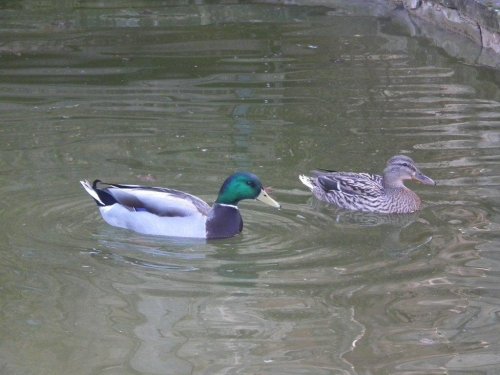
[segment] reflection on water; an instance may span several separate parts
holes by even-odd
[[[2,279],[0,364],[1,374],[441,374],[498,373],[500,362],[497,336],[500,212],[498,208],[500,91],[497,72],[467,65],[446,56],[441,50],[404,34],[386,17],[374,17],[388,10],[378,3],[338,2],[337,8],[227,2],[222,5],[184,2],[86,2],[80,4],[25,1],[1,4],[0,83],[0,174],[3,192],[0,273]],[[273,195],[284,205],[279,212],[253,202],[242,202],[243,233],[233,239],[209,242],[143,236],[106,225],[77,182],[84,177],[178,188],[212,202],[224,177],[239,168],[254,172],[275,189]],[[426,203],[423,210],[413,215],[385,216],[347,212],[316,203],[298,181],[298,174],[317,168],[377,172],[391,154],[408,153],[439,186],[412,186]]]

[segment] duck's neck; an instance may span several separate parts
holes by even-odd
[[[238,208],[236,205],[232,205],[220,203],[215,203],[212,208],[208,217],[206,225],[206,231],[207,239],[224,238],[231,237],[241,232],[243,227],[243,222]]]
[[[396,192],[399,190],[403,190],[407,189],[402,180],[398,179],[394,179],[387,175],[384,175],[382,179],[382,184],[385,190],[390,190]]]
[[[386,184],[384,179],[383,185],[385,193],[387,197],[391,204],[398,208],[399,211],[407,213],[417,211],[421,206],[421,201],[417,194],[412,191],[405,186],[402,181],[397,182],[399,183]]]

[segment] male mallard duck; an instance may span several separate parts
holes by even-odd
[[[303,184],[307,186],[318,199],[338,206],[345,209],[368,212],[387,213],[410,213],[421,209],[421,199],[403,184],[405,180],[415,180],[428,185],[435,185],[434,181],[425,175],[416,167],[414,162],[409,156],[397,155],[388,160],[383,176],[365,173],[343,172],[334,172],[314,171],[312,177],[300,175],[299,178]]]
[[[91,185],[87,180],[80,181],[84,188],[96,202],[103,218],[110,225],[129,229],[143,234],[212,239],[232,237],[242,231],[243,223],[237,204],[242,199],[256,199],[271,206],[279,208],[279,204],[268,195],[257,176],[244,172],[238,172],[227,178],[221,186],[217,199],[212,207],[199,198],[184,192],[166,188],[116,184],[105,184],[98,180]]]

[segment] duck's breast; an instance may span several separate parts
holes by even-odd
[[[207,234],[207,238],[211,239],[224,238],[228,238],[239,234],[243,228],[243,221],[241,215],[237,206],[221,204],[215,203],[208,217],[206,226]]]

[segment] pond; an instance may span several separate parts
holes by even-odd
[[[2,374],[316,374],[494,374],[500,372],[500,252],[500,74],[493,69],[474,65],[448,54],[428,40],[411,36],[397,21],[361,6],[339,1],[336,7],[282,5],[244,2],[158,1],[65,2],[27,0],[0,4],[0,172],[2,197],[0,241],[0,368]],[[224,178],[241,169],[257,174],[283,207],[279,210],[250,200],[241,203],[244,231],[234,238],[209,242],[142,235],[105,224],[95,204],[78,183],[82,179],[172,187],[213,202]],[[318,203],[297,177],[316,168],[381,173],[388,158],[399,153],[412,156],[424,173],[437,181],[437,186],[408,184],[424,201],[424,208],[416,214],[395,216],[358,214]]]

